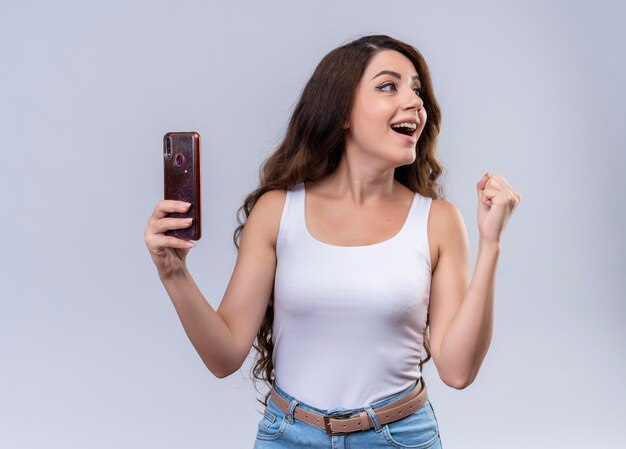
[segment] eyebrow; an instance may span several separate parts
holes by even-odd
[[[382,71],[375,75],[372,79],[385,74],[391,75],[398,79],[401,79],[401,75],[398,73],[393,71],[387,70],[382,70]],[[420,80],[419,75],[417,75],[410,78],[413,80]]]

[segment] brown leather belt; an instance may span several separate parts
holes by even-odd
[[[339,435],[359,431],[363,431],[375,427],[367,412],[363,411],[357,414],[350,414],[334,416],[324,416],[303,408],[296,406],[293,414],[294,418],[325,430],[328,435]],[[381,408],[373,409],[381,425],[401,419],[417,411],[427,401],[427,392],[425,383],[422,376],[417,384],[421,382],[422,388],[418,385],[404,397]],[[288,413],[290,403],[271,387],[271,397],[274,402],[283,412]]]

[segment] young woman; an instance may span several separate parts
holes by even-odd
[[[441,117],[426,62],[416,48],[385,35],[366,36],[335,49],[323,58],[306,85],[290,120],[284,141],[264,163],[259,187],[246,198],[243,208],[247,220],[235,230],[234,241],[239,253],[232,277],[218,309],[214,311],[199,291],[186,266],[189,242],[162,234],[167,230],[189,226],[182,219],[165,218],[167,213],[186,210],[179,201],[160,200],[149,219],[144,238],[161,279],[194,346],[210,371],[221,379],[240,369],[253,346],[259,355],[253,370],[254,377],[268,383],[264,415],[259,423],[255,448],[332,448],[345,447],[384,448],[441,448],[438,424],[422,376],[422,365],[432,357],[442,382],[462,390],[474,381],[490,344],[492,334],[495,275],[502,233],[521,197],[500,174],[486,174],[477,182],[479,246],[473,277],[469,278],[469,244],[460,210],[445,200],[437,180],[442,171],[435,152]]]

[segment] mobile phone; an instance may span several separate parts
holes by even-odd
[[[182,201],[192,204],[185,213],[174,212],[168,213],[166,217],[179,218],[194,218],[190,227],[165,231],[165,235],[192,240],[199,240],[201,236],[201,215],[200,136],[198,132],[169,132],[164,135],[163,142],[164,182],[164,199]]]

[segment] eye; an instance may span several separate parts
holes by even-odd
[[[389,86],[392,86],[394,89],[395,91],[395,84],[393,83],[387,83],[382,85],[378,88],[380,91],[384,91],[385,88]]]
[[[381,91],[389,92],[383,89],[390,86],[393,87],[393,90],[396,90],[396,87],[394,83],[390,82],[382,85],[378,88]],[[424,87],[419,87],[418,89],[417,87],[413,89],[415,93],[419,96],[423,95],[424,91]]]

